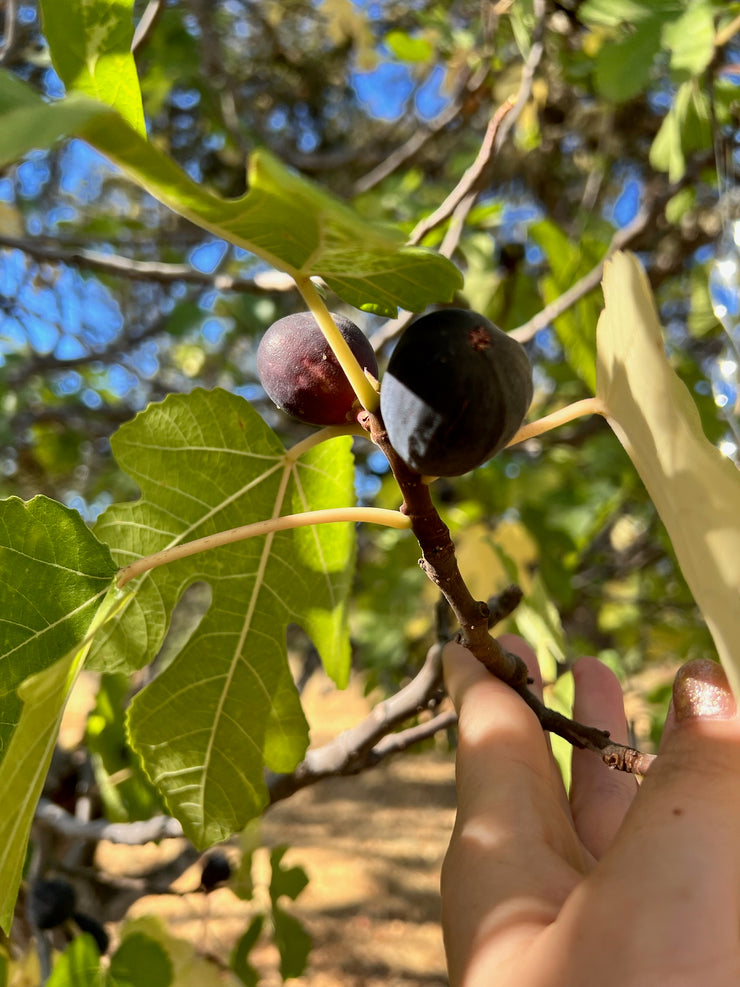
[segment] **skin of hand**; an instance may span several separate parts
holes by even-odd
[[[567,794],[538,719],[512,689],[490,675],[464,647],[451,643],[444,651],[445,679],[459,716],[457,763],[458,812],[442,873],[442,918],[451,987],[738,987],[740,983],[740,718],[720,665],[706,660],[687,663],[678,673],[658,757],[639,786],[634,776],[610,770],[592,752],[573,751],[571,793]],[[576,662],[574,719],[608,730],[616,741],[626,743],[626,726],[621,687],[612,672],[592,657]],[[535,691],[542,692],[535,654],[521,639],[506,635],[498,640],[526,661]]]

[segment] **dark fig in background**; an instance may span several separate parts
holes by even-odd
[[[33,921],[39,929],[52,929],[62,924],[72,917],[76,906],[76,894],[71,884],[63,878],[37,879],[32,885],[30,891],[30,913]]]
[[[434,476],[458,476],[470,471],[492,457],[506,445],[520,427],[532,400],[533,388],[531,364],[522,346],[484,317],[465,309],[444,309],[427,314],[416,320],[405,330],[391,356],[381,387],[381,410],[391,445],[408,466],[422,474]]]
[[[327,342],[321,329],[311,313],[299,313],[277,320],[263,336],[257,351],[257,371],[265,391],[277,406],[293,417],[309,424],[325,426],[345,423],[352,419],[351,411],[356,399],[353,389]],[[360,328],[347,318],[332,314],[334,321],[362,368],[377,379],[379,367],[371,344]]]

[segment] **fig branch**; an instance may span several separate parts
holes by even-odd
[[[453,541],[432,500],[429,486],[418,473],[410,469],[391,446],[381,415],[364,412],[357,419],[387,458],[403,497],[401,512],[410,518],[412,530],[421,548],[422,556],[419,564],[430,580],[440,589],[460,626],[459,641],[472,652],[485,667],[517,692],[537,716],[544,730],[557,734],[576,747],[590,750],[598,754],[609,767],[643,775],[654,758],[628,746],[612,743],[608,733],[570,719],[547,707],[530,689],[526,666],[520,658],[505,650],[489,632],[492,621],[488,604],[473,597],[460,572]],[[552,422],[552,427],[561,422]]]

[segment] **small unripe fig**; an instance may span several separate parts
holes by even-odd
[[[408,466],[421,473],[434,476],[458,476],[473,469],[489,459],[505,446],[518,430],[530,405],[533,392],[531,364],[521,345],[481,315],[462,309],[443,309],[418,318],[405,330],[391,356],[387,370],[382,379],[380,408],[391,445]]]
[[[356,395],[312,313],[299,313],[279,319],[267,331],[260,342],[257,353],[257,371],[265,391],[277,406],[290,415],[306,423],[324,426],[349,422]],[[345,317],[332,314],[334,321],[362,368],[374,377],[378,375],[377,361],[370,342],[358,326]]]

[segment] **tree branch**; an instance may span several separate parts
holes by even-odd
[[[5,10],[3,28],[3,40],[0,46],[0,64],[6,61],[11,53],[15,44],[16,32],[17,0],[5,0]]]
[[[33,239],[23,239],[0,234],[0,247],[20,250],[39,261],[58,263],[140,281],[164,283],[181,282],[218,290],[265,294],[295,290],[295,282],[289,275],[276,272],[257,273],[253,279],[236,277],[223,273],[208,274],[200,271],[190,265],[136,260],[128,257],[84,249],[66,250],[60,247],[40,243]]]
[[[613,743],[606,732],[581,724],[549,709],[531,692],[526,665],[520,657],[505,650],[490,633],[490,609],[488,604],[473,598],[460,572],[450,534],[432,502],[428,485],[420,475],[409,469],[391,446],[381,416],[365,413],[358,416],[358,420],[369,432],[372,439],[385,454],[404,498],[400,511],[411,517],[412,529],[422,550],[421,567],[428,577],[442,592],[460,626],[459,640],[490,672],[513,688],[537,715],[543,729],[558,734],[575,746],[597,752],[608,766],[643,774],[654,758],[627,746]]]
[[[94,820],[85,822],[77,819],[69,812],[47,799],[41,798],[38,804],[35,815],[36,821],[62,835],[73,839],[91,842],[104,840],[114,843],[135,846],[164,839],[182,837],[184,832],[179,822],[171,817],[159,815],[144,821],[128,823],[112,823],[104,819]]]
[[[365,175],[356,181],[353,190],[353,195],[360,195],[372,189],[417,155],[426,144],[458,118],[465,100],[480,92],[488,78],[488,68],[483,68],[465,80],[447,106],[432,120],[424,127],[416,126],[413,134],[403,144],[390,154],[378,165]]]
[[[489,166],[508,136],[530,97],[535,72],[541,60],[544,49],[543,40],[545,12],[545,0],[534,0],[534,12],[537,20],[532,39],[532,46],[522,68],[522,75],[516,97],[505,101],[492,116],[475,160],[443,203],[428,217],[416,225],[408,242],[416,245],[432,230],[452,216],[455,232],[454,238],[445,237],[441,252],[449,258],[456,248],[466,218],[486,183]]]
[[[444,201],[432,214],[419,222],[410,235],[408,242],[413,245],[420,243],[427,234],[451,217],[451,222],[440,248],[440,253],[449,258],[453,255],[458,245],[468,216],[485,185],[491,163],[513,127],[529,99],[534,76],[544,50],[543,39],[546,9],[544,0],[534,0],[534,10],[537,20],[533,35],[532,46],[522,69],[522,75],[516,98],[505,102],[493,113],[476,158]],[[385,323],[371,337],[371,343],[376,351],[403,330],[413,317],[414,313],[402,310],[397,317]]]
[[[510,335],[521,343],[527,342],[535,336],[537,332],[544,328],[574,305],[587,294],[598,287],[601,282],[605,262],[617,251],[622,249],[642,232],[653,217],[654,211],[649,208],[642,208],[629,224],[615,233],[602,259],[586,274],[567,290],[528,321],[512,331]]]
[[[150,0],[135,29],[131,45],[131,51],[134,55],[146,44],[164,9],[164,0]]]
[[[271,803],[287,798],[296,791],[330,776],[355,774],[375,764],[394,751],[394,745],[400,742],[388,739],[395,726],[426,709],[442,688],[441,654],[443,645],[435,644],[430,649],[423,665],[413,680],[392,696],[376,705],[368,716],[358,724],[344,731],[323,746],[307,752],[306,757],[291,774],[267,776]],[[428,730],[418,732],[419,739],[430,736],[428,724],[423,724]],[[410,746],[411,740],[407,734],[405,746]],[[436,729],[444,729],[441,720]]]

